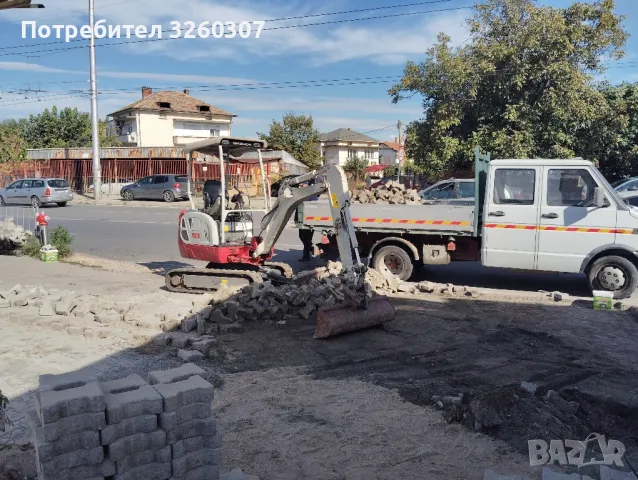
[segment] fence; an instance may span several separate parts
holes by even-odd
[[[0,208],[0,222],[6,219],[12,219],[13,223],[23,227],[25,231],[29,231],[34,232],[36,228],[36,217],[38,212],[34,207],[20,206],[14,206],[2,205]]]

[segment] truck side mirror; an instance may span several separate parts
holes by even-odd
[[[605,192],[603,188],[601,187],[596,187],[594,191],[594,206],[598,208],[600,208],[604,207],[605,201]]]

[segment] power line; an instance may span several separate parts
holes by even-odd
[[[73,98],[86,98],[86,95],[81,95],[76,93],[76,94],[57,95],[46,97],[40,97],[40,98],[28,101],[22,101],[18,102],[14,101],[10,102],[6,102],[0,101],[0,108],[7,106],[11,106],[18,105],[34,103],[43,102],[54,100],[59,100]]]
[[[296,25],[264,28],[261,32],[275,30],[321,26],[332,24],[338,24],[389,18],[451,11],[455,11],[474,8],[471,6],[466,6],[462,7],[455,7],[432,10],[375,16],[360,18],[330,21]],[[61,52],[87,48],[89,47],[85,45],[80,46],[20,52],[8,53],[0,54],[0,56],[16,56],[33,55],[39,53]],[[115,42],[105,43],[96,45],[96,47],[107,47],[121,45],[176,40],[182,39],[185,37],[169,38],[156,38],[139,40]],[[446,2],[451,0],[442,0]],[[165,32],[170,32],[170,29]]]

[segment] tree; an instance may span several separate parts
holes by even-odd
[[[20,134],[19,124],[12,120],[11,120],[0,123],[0,163],[8,163],[21,161],[26,159],[26,148],[25,143]]]
[[[410,124],[407,130],[406,153],[435,177],[452,169],[471,165],[475,145],[491,152],[493,157],[554,157],[589,156],[591,145],[582,145],[581,138],[592,133],[592,128],[611,115],[611,111],[605,95],[595,85],[592,75],[603,72],[603,60],[621,58],[627,35],[621,25],[622,17],[614,14],[614,0],[600,0],[589,4],[575,3],[566,8],[538,7],[535,0],[487,0],[475,7],[475,15],[468,21],[471,39],[458,48],[452,48],[448,37],[440,33],[437,45],[427,51],[425,60],[418,64],[407,62],[401,82],[390,89],[389,93],[395,104],[407,93],[420,93],[423,97],[424,118]]]
[[[296,115],[292,113],[285,114],[281,123],[275,120],[271,123],[268,134],[258,133],[259,138],[268,142],[269,148],[286,151],[295,158],[311,168],[315,168],[321,165],[321,157],[319,147],[319,132],[314,127],[312,116]]]
[[[360,181],[364,178],[365,170],[368,165],[368,161],[363,157],[349,157],[343,167],[344,171],[348,173],[352,176],[355,181]]]
[[[79,147],[90,147],[92,143],[92,135],[90,114],[83,112],[79,112],[77,108],[65,108],[59,111],[55,106],[50,111],[46,109],[41,114],[32,115],[21,123],[21,132],[28,148],[56,148]],[[100,122],[99,128],[100,134],[100,147],[121,146],[118,138],[106,134],[108,133],[104,122]]]

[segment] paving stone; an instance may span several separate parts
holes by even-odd
[[[621,471],[608,467],[610,466],[602,465],[600,468],[600,480],[637,480],[637,477],[631,472],[625,471]]]
[[[206,448],[213,449],[221,448],[222,442],[222,436],[221,431],[217,428],[215,435],[206,435],[191,437],[178,441],[171,445],[172,457],[173,459],[177,459],[190,452]]]
[[[138,388],[118,393],[110,393],[104,395],[104,399],[106,411],[106,420],[109,425],[116,424],[127,418],[135,417],[141,415],[157,414],[161,412],[163,403],[161,395],[150,385],[144,385]]]
[[[45,442],[53,442],[65,436],[84,431],[96,431],[100,430],[106,426],[105,416],[104,412],[90,413],[82,414],[63,418],[57,422],[47,424],[43,426],[41,421],[37,414],[36,410],[30,410],[27,417],[31,430],[41,427]],[[34,394],[34,399],[37,407],[39,401]]]
[[[171,445],[187,438],[202,436],[214,436],[217,430],[216,427],[216,420],[212,417],[204,419],[195,419],[179,425],[172,430],[166,432],[166,437],[167,443]]]
[[[0,308],[10,308],[11,306],[11,300],[7,299],[0,299]]]
[[[156,335],[152,340],[153,345],[160,346],[170,346],[171,344],[171,335],[164,333],[165,334]]]
[[[165,447],[155,450],[146,450],[127,456],[116,462],[116,467],[117,473],[124,473],[134,468],[153,463],[166,463],[171,461],[171,447],[167,445]]]
[[[221,449],[201,449],[196,451],[190,452],[179,458],[172,461],[172,477],[178,479],[185,478],[189,471],[197,469],[204,466],[219,466],[221,463]]]
[[[153,386],[163,399],[163,412],[172,412],[177,410],[184,406],[194,403],[207,402],[212,402],[213,398],[213,386],[208,382],[199,376],[191,376],[190,378],[168,384],[157,384]]]
[[[204,358],[204,354],[198,351],[180,349],[178,352],[179,359],[180,358],[186,362],[192,362],[200,360]]]
[[[172,412],[164,412],[159,414],[158,424],[160,428],[166,431],[172,430],[180,424],[197,419],[204,419],[212,416],[213,415],[211,402],[197,402],[182,407]]]
[[[85,384],[78,384],[62,385],[55,390],[41,391],[40,395],[41,405],[40,417],[45,424],[58,421],[62,418],[87,413],[95,413],[103,411],[105,407],[104,397],[97,381],[91,381]]]
[[[40,461],[47,462],[53,459],[57,456],[77,450],[94,448],[99,446],[99,431],[82,431],[75,433],[67,433],[52,440],[48,441],[41,423],[33,409],[28,415],[28,422],[33,432],[33,439],[35,447],[38,449]],[[60,468],[72,468],[70,465]]]
[[[183,477],[179,478],[179,480],[219,480],[220,476],[220,466],[206,465],[190,471]],[[171,477],[171,479],[175,478],[177,480],[177,477]]]
[[[115,473],[115,464],[108,460],[106,460],[100,464],[94,465],[84,465],[65,470],[62,470],[53,475],[48,475],[44,476],[43,480],[84,480],[96,478],[112,477]]]
[[[57,455],[48,461],[42,461],[41,450],[38,452],[41,463],[41,468],[44,475],[52,475],[57,474],[62,471],[85,465],[100,465],[104,460],[104,448],[100,447],[81,449]],[[94,434],[99,432],[90,432]]]
[[[99,382],[104,394],[111,393],[115,394],[136,389],[140,387],[148,384],[148,382],[138,374],[133,374],[123,378],[110,381]]]
[[[206,322],[206,317],[201,314],[197,316],[197,331],[198,335],[204,335],[206,332],[207,327]]]
[[[171,333],[171,342],[172,346],[183,349],[191,345],[193,341],[193,337],[185,335],[178,333]]]
[[[125,419],[116,424],[106,426],[100,433],[101,445],[109,445],[121,438],[133,435],[139,433],[151,433],[158,429],[158,419],[157,415],[141,415]]]
[[[214,346],[216,344],[216,340],[213,338],[203,338],[203,339],[192,343],[192,348],[204,354],[206,354],[210,348]]]
[[[172,466],[170,462],[165,463],[152,463],[136,467],[124,473],[117,473],[113,478],[113,480],[168,480],[171,476],[172,470]]]
[[[52,305],[48,303],[43,303],[39,310],[39,315],[42,316],[51,316],[55,315],[55,312]]]
[[[56,314],[68,316],[77,304],[75,300],[69,297],[66,297],[61,300],[55,304],[55,310]]]
[[[197,317],[195,316],[191,316],[193,317],[188,317],[183,319],[181,324],[181,328],[182,332],[187,333],[197,329]]]
[[[146,450],[157,450],[166,446],[166,433],[162,430],[157,430],[150,433],[140,433],[118,439],[107,447],[108,455],[109,460],[117,462],[127,456]]]
[[[150,384],[165,384],[177,382],[185,380],[193,376],[198,375],[203,377],[207,374],[202,368],[192,363],[186,363],[177,368],[166,370],[149,372],[148,377]]]

